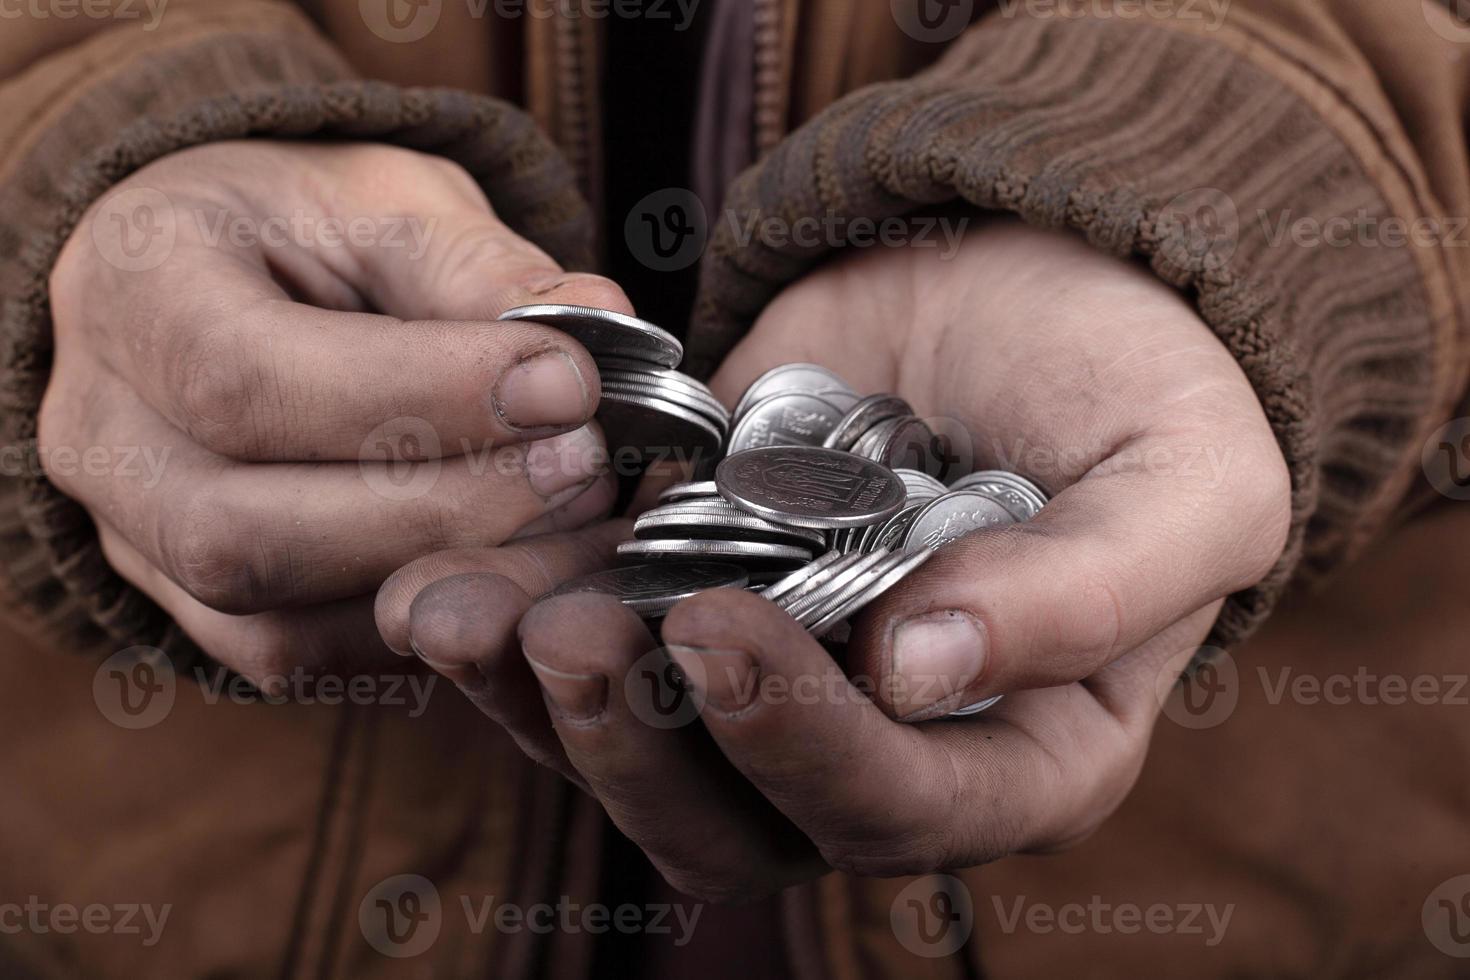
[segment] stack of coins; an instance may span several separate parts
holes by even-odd
[[[647,321],[612,311],[565,305],[535,305],[508,310],[499,318],[503,321],[530,321],[561,329],[582,344],[597,362],[602,391],[598,415],[610,451],[631,453],[639,459],[675,451],[694,462],[716,458],[722,450],[731,420],[730,414],[703,383],[676,370],[683,358],[683,347],[675,337]]]
[[[621,567],[599,572],[565,584],[547,595],[593,592],[614,596],[645,620],[655,622],[662,619],[673,606],[684,599],[708,590],[731,587],[740,588],[748,586],[748,576],[743,568],[731,564],[712,562],[670,562]]]
[[[635,539],[618,546],[618,557],[637,561],[666,560],[702,560],[734,563],[745,569],[751,582],[760,585],[769,584],[788,572],[807,563],[828,547],[823,531],[768,521],[741,509],[721,497],[713,481],[679,484],[661,493],[658,506],[637,517],[634,529]]]

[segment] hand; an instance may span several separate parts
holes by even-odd
[[[1259,581],[1283,549],[1289,518],[1287,470],[1261,409],[1240,369],[1182,297],[1146,274],[1066,236],[999,222],[971,232],[952,262],[924,249],[853,254],[811,275],[779,296],[723,367],[713,386],[727,405],[764,369],[788,361],[824,362],[863,392],[896,391],[927,415],[951,419],[976,435],[976,465],[1014,468],[1052,490],[1051,504],[1029,524],[977,532],[953,544],[855,621],[845,670],[771,603],[744,592],[714,591],[677,605],[662,626],[667,653],[686,675],[704,724],[668,729],[650,724],[629,672],[645,670],[654,641],[632,615],[606,597],[582,595],[546,599],[524,614],[517,637],[551,715],[493,713],[533,755],[573,775],[677,888],[711,899],[760,894],[832,867],[863,874],[892,875],[978,864],[1010,853],[1060,848],[1086,837],[1120,803],[1139,772],[1159,706],[1158,683],[1176,676],[1205,637],[1226,595]],[[428,659],[505,677],[516,668],[508,608],[493,641],[471,641],[448,625],[490,607],[491,579],[471,577],[422,589],[405,624]],[[1008,695],[995,709],[969,720],[925,722],[995,694]]]
[[[360,671],[389,658],[372,620],[373,593],[389,573],[420,554],[458,545],[498,544],[514,535],[575,527],[605,515],[615,496],[598,430],[588,423],[600,398],[597,374],[586,351],[556,330],[490,322],[505,309],[530,302],[565,302],[632,311],[620,290],[604,278],[564,273],[549,256],[502,225],[469,174],[445,160],[387,146],[260,143],[216,143],[171,155],[138,172],[92,209],[62,251],[50,283],[57,353],[39,419],[40,451],[50,479],[92,514],[108,560],[220,661],[258,683],[299,666]],[[77,465],[99,446],[128,465]]]

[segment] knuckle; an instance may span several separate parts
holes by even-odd
[[[258,445],[255,407],[260,395],[260,374],[238,339],[218,330],[195,335],[181,344],[174,358],[170,381],[178,414],[177,422],[196,442],[215,453],[229,457],[248,456]]]
[[[550,259],[487,216],[486,221],[473,223],[457,230],[439,253],[434,279],[443,290],[462,291],[467,295],[479,295],[485,292],[487,278],[486,270],[505,270],[513,274],[516,269],[543,275],[555,269]]]
[[[1237,587],[1246,587],[1266,577],[1275,565],[1287,545],[1292,523],[1292,487],[1290,475],[1285,462],[1278,452],[1263,465],[1253,482],[1246,505],[1260,531],[1251,537],[1260,543],[1252,563],[1245,569],[1244,579]]]
[[[76,443],[71,402],[59,385],[54,383],[47,388],[38,410],[36,447],[42,471],[51,482],[64,491],[74,495],[78,488],[73,478],[76,470],[53,465],[53,461],[59,458],[57,452],[58,448]]]
[[[258,612],[267,607],[267,596],[261,584],[269,579],[260,566],[261,558],[246,524],[220,496],[205,489],[196,489],[187,499],[167,509],[168,518],[160,522],[157,551],[169,576],[194,599],[213,610],[233,614]]]
[[[1089,668],[1106,661],[1115,654],[1125,630],[1124,607],[1119,595],[1112,569],[1100,568],[1080,572],[1078,579],[1071,591],[1071,608],[1067,618],[1066,644],[1078,662]]]

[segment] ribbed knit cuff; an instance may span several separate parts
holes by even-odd
[[[104,559],[89,516],[45,479],[36,458],[36,414],[49,374],[52,350],[48,279],[57,256],[87,208],[113,185],[165,154],[208,142],[249,137],[373,140],[441,155],[460,163],[479,181],[504,222],[570,268],[586,268],[591,262],[592,222],[567,164],[526,114],[498,100],[442,90],[409,90],[350,80],[350,71],[312,31],[294,27],[289,30],[198,31],[183,40],[134,57],[81,92],[40,130],[24,133],[25,151],[0,172],[0,435],[9,463],[0,479],[0,594],[27,629],[69,645],[150,643],[189,656],[192,648],[156,605],[117,576]]]
[[[1293,521],[1288,546],[1262,583],[1229,598],[1210,643],[1235,644],[1259,625],[1295,572],[1331,568],[1385,518],[1384,490],[1417,455],[1414,432],[1438,398],[1433,363],[1437,342],[1420,266],[1409,248],[1374,247],[1370,241],[1309,249],[1276,237],[1280,217],[1323,224],[1346,213],[1380,221],[1393,213],[1356,154],[1301,97],[1228,45],[1190,32],[1114,20],[993,18],[960,40],[935,68],[909,81],[868,87],[827,109],[736,182],[725,206],[742,220],[719,222],[708,250],[689,348],[694,369],[711,369],[780,290],[826,257],[824,252],[736,238],[751,214],[794,223],[814,214],[880,220],[954,200],[1016,214],[1036,226],[1074,229],[1108,254],[1145,258],[1161,278],[1186,292],[1253,384],[1291,470]]]

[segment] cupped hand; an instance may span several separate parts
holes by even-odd
[[[606,515],[614,496],[600,434],[590,422],[599,398],[598,376],[587,352],[559,332],[532,324],[492,322],[505,309],[530,302],[568,302],[630,311],[625,295],[606,279],[565,273],[547,254],[506,228],[466,171],[443,159],[375,144],[319,145],[259,141],[207,145],[170,155],[136,173],[93,207],[67,243],[50,279],[56,360],[39,419],[40,453],[49,478],[91,513],[108,560],[221,662],[257,682],[297,668],[361,670],[390,657],[373,626],[373,592],[392,571],[419,555],[458,545],[496,545],[515,535],[578,526]]]
[[[722,367],[713,388],[728,405],[766,368],[795,360],[826,364],[863,392],[894,391],[945,430],[973,433],[974,467],[1013,469],[1050,489],[1052,502],[1030,523],[975,532],[943,548],[929,563],[856,619],[842,666],[769,601],[728,589],[687,599],[665,619],[661,648],[636,618],[605,596],[560,596],[510,610],[499,628],[470,640],[450,627],[497,589],[498,577],[472,574],[428,585],[388,619],[437,663],[476,666],[480,678],[506,672],[538,683],[548,712],[494,712],[528,750],[587,788],[675,886],[710,899],[761,894],[829,868],[889,876],[978,864],[1010,853],[1060,848],[1086,837],[1120,803],[1138,775],[1164,691],[1204,640],[1226,597],[1262,579],[1281,554],[1290,520],[1286,466],[1254,393],[1235,361],[1181,296],[1137,268],[1060,234],[999,222],[971,230],[954,257],[919,248],[851,253],[782,293]],[[682,672],[699,723],[665,725],[640,689],[664,658]],[[1007,697],[983,716],[945,721],[948,712],[999,693]]]

